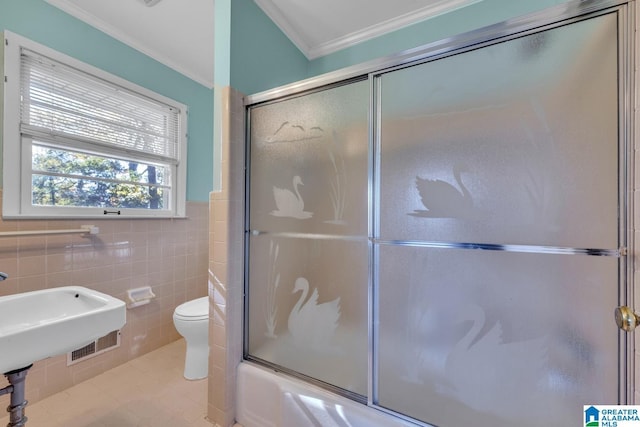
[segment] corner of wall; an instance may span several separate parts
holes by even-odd
[[[220,156],[221,184],[219,190],[210,193],[209,273],[210,323],[209,333],[210,347],[208,394],[208,419],[221,427],[230,427],[235,423],[236,401],[236,369],[242,358],[243,286],[243,272],[244,246],[243,242],[244,214],[244,110],[241,93],[229,87],[219,89],[221,98],[220,121]]]

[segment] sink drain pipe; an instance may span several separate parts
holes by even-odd
[[[24,409],[28,403],[25,399],[25,383],[27,372],[32,366],[32,365],[27,366],[27,367],[8,372],[4,374],[9,382],[9,386],[0,389],[0,395],[8,394],[11,393],[10,404],[7,408],[7,411],[10,415],[8,427],[21,427],[26,425],[27,419],[24,413]]]

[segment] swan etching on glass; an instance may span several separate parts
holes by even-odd
[[[473,200],[471,194],[462,181],[461,174],[465,169],[459,165],[456,165],[453,170],[454,177],[457,187],[445,181],[438,179],[426,179],[416,176],[415,183],[421,199],[422,203],[428,210],[416,210],[409,215],[437,218],[448,218],[465,217],[469,215],[473,208]]]
[[[465,321],[470,319],[473,323],[462,339],[453,347],[446,359],[445,368],[447,386],[443,386],[440,391],[447,395],[454,397],[475,410],[484,411],[494,408],[497,403],[510,415],[519,414],[544,398],[540,387],[547,365],[547,347],[543,338],[505,343],[502,339],[502,327],[496,322],[485,334],[485,311],[473,303],[463,311]]]
[[[301,296],[296,303],[291,312],[288,319],[288,328],[291,335],[296,343],[305,346],[318,350],[327,350],[330,346],[330,342],[337,327],[340,316],[340,296],[332,301],[324,303],[318,304],[318,291],[316,287],[307,301],[309,290],[309,282],[304,277],[298,277],[295,282],[293,293],[301,292]]]
[[[310,127],[309,129],[305,129],[305,127],[300,124],[292,124],[288,121],[284,121],[273,134],[265,137],[265,142],[270,143],[282,143],[299,142],[321,138],[323,130],[317,126]]]
[[[273,193],[277,210],[272,211],[270,215],[281,217],[289,217],[299,219],[306,219],[312,217],[313,213],[304,211],[304,202],[297,186],[304,185],[300,177],[296,175],[293,179],[293,191],[273,186]]]

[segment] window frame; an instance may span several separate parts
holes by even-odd
[[[2,214],[4,218],[143,218],[186,217],[187,144],[187,126],[188,106],[114,75],[11,32],[5,30],[2,56],[4,63],[4,73],[2,117],[3,121],[2,144]],[[31,146],[39,141],[54,144],[72,151],[77,148],[77,142],[64,141],[66,138],[53,134],[41,138],[21,133],[20,126],[21,96],[20,92],[21,68],[21,51],[24,48],[122,88],[127,91],[168,105],[178,110],[179,131],[178,136],[178,160],[174,165],[167,163],[171,171],[169,205],[162,209],[59,206],[37,206],[31,204],[32,178],[32,167]],[[96,145],[93,150],[95,154],[121,159],[129,159],[147,163],[153,160],[115,146],[107,147]],[[92,147],[90,143],[85,144]]]

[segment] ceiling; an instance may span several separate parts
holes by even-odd
[[[214,0],[162,0],[153,6],[147,7],[144,0],[44,0],[52,5],[91,25],[196,81],[208,87],[213,87]],[[301,51],[310,60],[345,48],[369,39],[480,0],[326,0],[320,1],[304,0],[253,0],[264,11]]]

